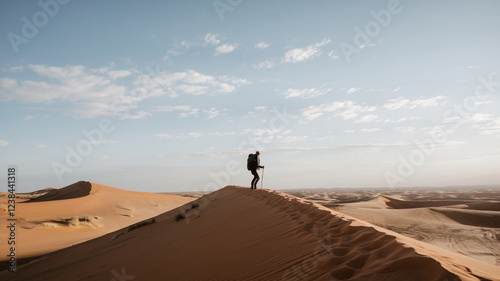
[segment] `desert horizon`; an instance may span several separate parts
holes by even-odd
[[[47,188],[28,194],[18,194],[16,273],[9,272],[7,255],[2,247],[1,280],[106,280],[116,278],[131,278],[126,280],[410,280],[500,280],[500,223],[500,188],[495,188],[390,190],[385,192],[370,190],[295,190],[285,193],[268,189],[252,190],[248,187],[229,186],[207,193],[160,194],[128,191],[89,182],[79,182],[62,188]],[[0,221],[7,223],[7,193],[0,193]],[[0,237],[8,236],[7,230],[1,229]]]

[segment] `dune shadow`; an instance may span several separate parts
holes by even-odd
[[[90,194],[92,187],[90,182],[83,181],[79,181],[79,182],[72,184],[60,189],[54,189],[39,197],[31,199],[21,203],[26,203],[41,202],[50,201],[63,200],[77,198],[86,196]]]
[[[421,208],[442,207],[463,204],[471,203],[471,200],[443,200],[421,201],[399,200],[391,197],[385,196],[379,196],[379,198],[382,198],[387,206],[393,209],[408,209]]]

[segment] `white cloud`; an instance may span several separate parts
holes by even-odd
[[[231,53],[232,52],[236,49],[238,45],[236,44],[223,44],[216,47],[214,55],[217,56],[223,54]]]
[[[199,44],[196,44],[189,42],[185,40],[183,40],[179,43],[176,41],[171,49],[167,50],[165,56],[162,58],[165,60],[169,59],[171,57],[178,56],[185,53],[185,52],[193,46]]]
[[[383,106],[385,108],[390,110],[401,109],[407,109],[405,108],[413,109],[419,107],[428,107],[440,105],[439,101],[440,101],[446,98],[443,96],[435,96],[437,97],[427,98],[428,99],[420,98],[415,100],[411,100],[401,97],[395,99],[391,99],[386,102]]]
[[[208,134],[210,135],[219,136],[219,137],[222,136],[234,135],[237,133],[233,132],[212,132]]]
[[[282,93],[285,97],[286,99],[294,97],[311,98],[316,96],[323,95],[331,91],[331,89],[321,90],[313,88],[296,89],[290,88],[288,89]]]
[[[28,65],[27,69],[39,74],[45,81],[23,80],[19,81],[11,78],[0,78],[0,85],[1,99],[6,100],[18,100],[22,102],[35,103],[49,103],[63,100],[72,101],[91,100],[103,102],[108,104],[122,96],[127,96],[127,88],[120,85],[114,84],[110,76],[125,75],[127,71],[109,71],[104,68],[98,69],[88,69],[82,66],[72,66],[58,67],[39,65]]]
[[[296,152],[319,151],[334,151],[357,152],[367,152],[380,151],[384,149],[396,147],[411,147],[415,145],[410,142],[406,143],[400,142],[396,142],[392,143],[371,143],[351,144],[340,146],[334,146],[324,147],[326,146],[318,147],[282,147],[277,150],[284,152]],[[380,131],[380,128],[370,128],[368,129],[363,129],[358,132],[368,133]],[[349,131],[355,132],[353,129]]]
[[[239,78],[234,76],[220,76],[219,79],[224,82],[230,83],[236,86],[245,85],[251,84],[251,82],[246,79]]]
[[[390,109],[388,110],[393,110],[397,109],[404,108],[410,103],[410,100],[409,99],[405,99],[401,97],[398,97],[400,98],[388,100],[383,106],[385,108]]]
[[[313,44],[317,47],[321,47],[325,46],[331,42],[331,40],[329,39],[325,39],[327,38],[324,39],[320,42]]]
[[[123,118],[128,115],[130,115],[130,111],[136,106],[134,105],[127,105],[113,102],[97,101],[90,102],[80,102],[77,107],[67,111],[72,115],[80,118],[84,118],[107,117],[114,117]],[[119,101],[119,99],[116,100]]]
[[[151,116],[152,114],[149,112],[143,111],[139,111],[134,114],[125,114],[119,118],[122,119],[127,119],[132,120],[145,119]]]
[[[477,113],[470,116],[467,121],[470,122],[476,123],[483,122],[487,122],[491,121],[495,119],[493,115],[491,114],[485,114]]]
[[[250,135],[255,138],[256,142],[257,143],[261,144],[270,143],[275,140],[280,131],[279,130],[265,129],[246,129],[240,134],[245,135]]]
[[[204,38],[205,45],[218,45],[220,42],[220,35],[218,34],[207,33]]]
[[[5,140],[0,140],[0,146],[8,146],[10,143]]]
[[[316,48],[311,45],[303,49],[297,48],[290,50],[285,53],[284,62],[290,62],[294,63],[306,61],[315,56],[319,56],[320,52],[319,49]]]
[[[424,127],[420,129],[420,131],[426,134],[431,135],[440,134],[445,131],[445,127],[441,125],[436,125],[438,126],[428,127]]]
[[[176,106],[159,106],[154,109],[154,111],[159,112],[177,112],[177,115],[182,118],[193,117],[198,117],[200,114],[200,112],[206,115],[208,120],[216,117],[220,115],[220,110],[214,107],[207,109],[202,109],[189,105],[178,105]]]
[[[267,60],[256,64],[253,64],[253,68],[256,69],[267,69],[274,68],[275,66],[275,62],[271,60]]]
[[[6,70],[5,71],[9,72],[13,72],[13,73],[17,72],[21,72],[24,71],[24,66],[22,65],[18,65],[20,66],[13,66]]]
[[[421,118],[419,117],[402,117],[404,118],[394,119],[396,120],[390,119],[386,119],[382,122],[387,123],[402,123],[402,122],[418,120]]]
[[[362,88],[356,88],[352,87],[350,88],[345,92],[348,94],[352,94],[360,90]]]
[[[372,112],[376,110],[376,106],[364,106],[358,105],[354,102],[349,100],[348,101],[340,102],[325,103],[317,106],[311,106],[302,109],[302,116],[309,120],[312,120],[317,118],[325,113],[332,112],[334,113],[334,116],[339,116],[346,120],[351,119],[357,117],[359,113],[366,112]]]
[[[306,117],[306,119],[311,120],[315,119],[323,114],[328,112],[332,112],[336,111],[345,107],[346,102],[333,102],[331,103],[326,103],[316,106],[310,106],[306,108],[302,109],[302,116]]]
[[[489,135],[494,134],[500,134],[500,118],[497,118],[484,125],[479,127],[475,127],[481,130],[481,134]]]
[[[154,96],[167,95],[171,97],[177,97],[181,94],[202,95],[213,95],[233,92],[239,85],[249,84],[248,80],[225,76],[217,77],[202,74],[193,70],[187,70],[189,71],[171,73],[163,72],[153,76],[149,75],[142,75],[137,78],[135,84],[144,86],[140,89],[143,91],[153,93]],[[156,94],[152,91],[157,90]]]
[[[77,77],[81,78],[82,77],[89,77],[86,71],[86,67],[81,65],[69,65],[65,67],[48,66],[42,65],[37,65],[29,64],[27,68],[43,76],[58,79],[67,79]],[[96,73],[102,72],[103,69],[90,69],[89,73],[90,72],[98,72]]]
[[[472,123],[472,127],[479,130],[481,134],[485,135],[500,134],[500,117],[495,117],[494,115],[490,114],[481,114],[477,113],[472,115],[468,118],[464,120],[465,122]]]
[[[405,127],[397,127],[396,130],[407,134],[412,134],[416,131],[416,127],[414,126],[409,126]]]
[[[153,135],[156,137],[162,139],[170,139],[174,138],[179,139],[184,139],[189,137],[192,138],[197,138],[202,136],[202,134],[198,132],[191,132],[187,133],[181,133],[177,135],[165,134],[160,133]]]
[[[425,99],[418,99],[411,102],[409,108],[424,107],[430,107],[440,105],[439,101],[440,101],[446,98],[443,96],[436,96],[436,97]]]
[[[185,40],[182,40],[180,44],[181,47],[187,49],[191,47],[192,45],[193,47],[193,43],[191,43]]]
[[[287,63],[291,62],[292,63],[303,62],[321,54],[321,47],[322,47],[326,45],[331,41],[328,39],[324,39],[323,41],[313,44],[303,48],[295,48],[290,50],[285,53],[283,60],[283,62]]]
[[[219,116],[220,112],[215,108],[211,108],[207,110],[203,110],[203,111],[207,116],[208,119],[211,119],[216,117]]]
[[[357,120],[356,119],[355,123],[363,123],[372,122],[376,120],[378,120],[378,116],[373,114],[368,114],[361,117]]]
[[[334,60],[340,58],[338,57],[340,56],[336,55],[336,51],[334,50],[332,50],[327,53],[327,54],[330,58]]]
[[[184,133],[176,137],[179,138],[183,138],[190,137],[197,138],[201,136],[202,136],[202,134],[197,132],[192,132],[188,133],[184,134]]]
[[[287,143],[301,141],[308,139],[309,137],[304,135],[300,136],[294,136],[290,135],[291,130],[256,129],[246,129],[239,134],[244,135],[250,135],[255,138],[256,142],[261,144],[266,143],[276,142]]]
[[[173,137],[171,134],[155,134],[155,137],[163,139],[169,139]]]
[[[150,74],[140,74],[131,70],[109,69],[112,67],[88,68],[79,65],[62,67],[39,65],[27,65],[24,70],[33,80],[20,80],[8,77],[0,78],[0,101],[17,101],[25,103],[45,103],[68,102],[69,106],[65,105],[61,112],[79,118],[114,117],[125,119],[143,119],[152,115],[145,111],[137,111],[140,102],[150,98],[163,96],[176,97],[182,94],[191,95],[212,95],[225,94],[233,92],[242,85],[251,84],[248,80],[232,76],[222,76],[218,77],[200,73],[194,70],[189,70],[182,72],[157,72]],[[35,117],[26,116],[24,120],[30,120]],[[209,116],[214,116],[215,112],[211,112]]]
[[[254,47],[258,49],[265,49],[269,47],[269,44],[268,44],[264,42],[260,42],[258,43],[254,46]]]
[[[275,139],[278,141],[285,143],[287,143],[301,141],[308,139],[308,136],[279,136]]]
[[[47,147],[47,145],[43,144],[38,144],[34,147],[38,148],[43,149]]]
[[[361,129],[360,132],[366,133],[370,133],[377,132],[383,130],[380,128],[363,128],[365,129]]]
[[[192,116],[198,116],[199,114],[199,108],[194,107],[189,105],[180,105],[176,106],[159,106],[155,108],[155,111],[160,112],[178,112],[178,116],[184,118]]]
[[[131,71],[125,70],[111,70],[107,72],[107,75],[113,79],[114,80],[119,78],[123,78],[131,75],[132,73]]]

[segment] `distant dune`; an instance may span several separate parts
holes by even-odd
[[[0,280],[114,280],[164,280],[398,280],[432,281],[477,280],[500,280],[500,268],[495,266],[424,243],[343,214],[312,202],[276,191],[260,190],[229,186],[188,203],[181,208],[183,214],[177,209],[169,211],[139,225],[122,229],[95,239],[49,254],[20,268],[16,275],[5,272],[0,272]],[[123,195],[120,208],[115,205],[102,208],[120,214],[128,214],[140,208],[127,196]],[[94,197],[87,210],[99,209],[99,197]],[[100,187],[99,192],[107,195],[113,193],[111,189]]]
[[[50,201],[70,199],[82,197],[89,195],[92,189],[92,183],[88,182],[81,181],[74,184],[65,187],[60,189],[53,189],[55,188],[41,190],[47,193],[32,199],[26,202],[37,202]]]
[[[33,193],[26,198],[36,197],[26,201],[18,200],[16,215],[18,220],[17,237],[17,259],[20,264],[33,258],[89,240],[157,215],[191,201],[193,199],[170,195],[127,191],[93,183],[82,181],[60,189],[46,189],[42,191]],[[0,201],[0,217],[1,225],[6,225],[7,213],[7,198],[3,197]],[[7,269],[6,256],[6,244],[2,242],[0,255],[0,269]],[[0,230],[1,242],[7,237],[7,229],[3,226]],[[35,194],[43,194],[37,198]]]
[[[341,212],[408,236],[443,248],[460,254],[478,259],[500,267],[500,200],[500,191],[496,194],[487,194],[486,198],[474,199],[479,191],[475,194],[471,194],[468,199],[462,192],[461,199],[439,200],[408,200],[397,199],[387,196],[379,196],[371,200],[352,203],[336,204],[334,209]],[[454,193],[450,191],[449,197],[455,197]],[[420,196],[425,195],[426,191],[420,191]]]

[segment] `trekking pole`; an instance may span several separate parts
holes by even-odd
[[[264,170],[265,170],[263,167],[262,177],[261,186],[261,191],[262,189],[264,177]]]

